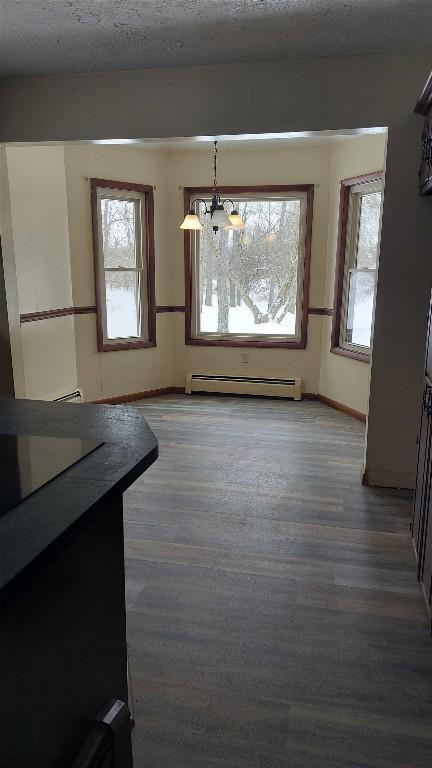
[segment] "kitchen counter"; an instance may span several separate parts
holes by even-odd
[[[122,493],[158,458],[158,441],[137,409],[131,407],[0,399],[0,434],[9,436],[38,435],[42,446],[48,443],[41,438],[75,438],[90,442],[91,452],[29,495],[7,512],[6,504],[0,518],[0,685],[2,693],[0,708],[0,741],[5,765],[21,768],[69,768],[97,715],[112,700],[128,701]]]
[[[12,435],[27,434],[46,436],[64,436],[104,441],[102,445],[27,498],[18,506],[0,518],[0,601],[25,576],[57,551],[76,531],[97,503],[113,494],[120,494],[156,460],[158,449],[156,438],[136,408],[85,404],[81,405],[43,402],[39,401],[0,399],[0,433]]]

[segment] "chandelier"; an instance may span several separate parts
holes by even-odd
[[[194,202],[204,203],[204,215],[210,215],[212,228],[215,234],[222,228],[225,230],[242,230],[245,226],[235,206],[234,202],[230,199],[222,199],[217,188],[217,146],[218,142],[214,140],[214,160],[213,162],[214,176],[211,202],[209,206],[207,200],[197,198]],[[179,229],[188,230],[202,230],[203,228],[198,215],[192,207],[185,217]],[[227,213],[225,209],[226,204],[231,204],[231,213]]]

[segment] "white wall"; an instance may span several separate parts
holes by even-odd
[[[377,134],[356,137],[333,145],[331,151],[329,185],[329,205],[327,257],[327,266],[324,305],[330,309],[333,305],[337,243],[339,220],[339,208],[340,182],[345,179],[384,169],[385,157],[386,134]],[[330,353],[332,317],[323,317],[323,335],[320,372],[319,392],[327,397],[367,415],[370,383],[370,364]]]
[[[69,246],[64,157],[63,147],[9,147],[6,152],[10,202],[10,214],[13,233],[13,245],[17,285],[18,313],[22,314],[54,308],[70,307],[72,303],[72,289]],[[43,320],[22,325],[20,332],[21,349],[24,371],[23,393],[27,397],[37,399],[52,398],[77,387],[76,353],[73,317],[62,317],[55,320]]]

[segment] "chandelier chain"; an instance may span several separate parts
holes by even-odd
[[[213,163],[214,169],[214,187],[216,190],[217,184],[217,141],[214,141],[214,165]]]
[[[215,234],[222,228],[226,230],[233,229],[243,229],[245,225],[239,215],[233,200],[228,198],[222,200],[217,186],[217,163],[218,141],[214,140],[213,172],[214,171],[212,195],[210,205],[208,199],[194,198],[191,207],[180,228],[184,230],[199,230],[203,228],[199,218],[200,206],[203,205],[203,215],[209,214],[211,221],[211,226]],[[231,204],[231,213],[229,216],[225,208],[225,204]]]

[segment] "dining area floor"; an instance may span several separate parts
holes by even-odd
[[[166,395],[135,403],[160,441],[160,458],[124,495],[127,625],[134,732],[134,768],[430,768],[432,749],[432,641],[426,607],[416,577],[416,565],[409,532],[412,500],[409,492],[367,488],[360,484],[365,425],[320,403],[226,396]]]

